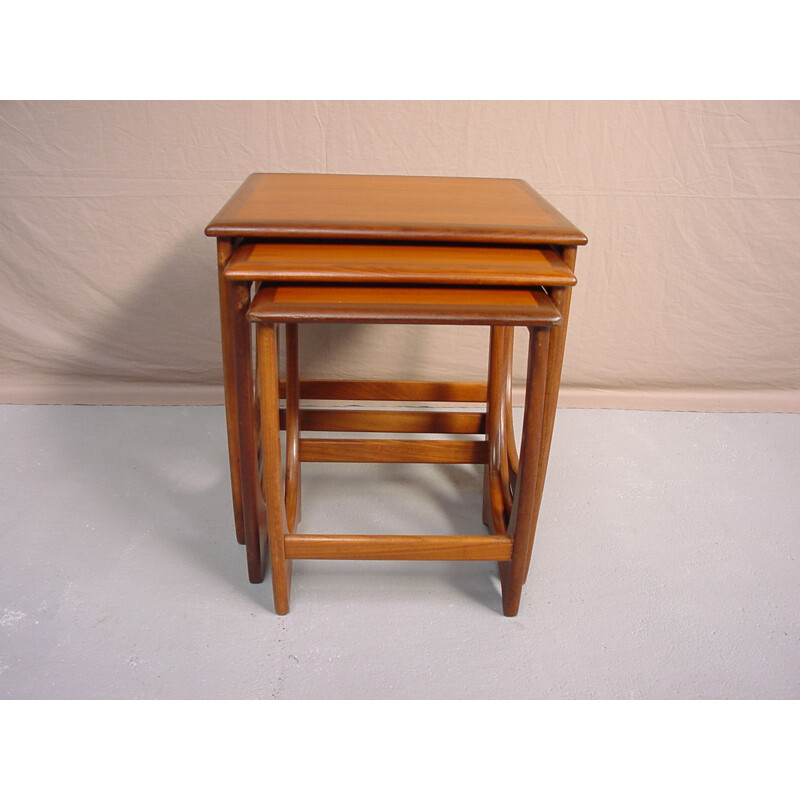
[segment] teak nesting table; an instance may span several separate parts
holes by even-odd
[[[252,174],[206,227],[206,234],[217,238],[222,345],[228,438],[236,536],[246,547],[249,580],[261,583],[270,560],[276,613],[288,613],[292,559],[498,560],[505,615],[516,615],[527,573],[542,494],[556,408],[577,246],[587,243],[585,236],[523,181],[503,179],[307,174]],[[335,535],[299,532],[301,463],[314,461],[484,464],[483,515],[488,535]],[[300,380],[298,325],[308,322],[323,323],[483,325],[491,329],[487,383]],[[521,445],[517,454],[512,418],[511,367],[514,327],[529,329],[528,361]],[[378,401],[384,403],[482,403],[486,411],[300,407],[300,400]],[[465,434],[463,439],[311,438],[306,431]],[[279,378],[278,330],[285,328],[285,380]]]

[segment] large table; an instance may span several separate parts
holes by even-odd
[[[206,228],[206,235],[216,237],[226,412],[236,538],[246,546],[249,578],[254,582],[263,581],[268,557],[268,516],[260,486],[258,395],[253,356],[253,330],[247,318],[255,292],[262,283],[367,286],[494,288],[543,288],[563,321],[550,332],[546,371],[541,380],[544,395],[541,430],[536,431],[538,467],[533,486],[526,486],[534,530],[542,495],[559,389],[577,247],[587,243],[586,236],[522,180],[508,179],[274,173],[249,175]],[[384,400],[429,403],[490,402],[488,415],[437,413],[436,430],[485,433],[487,440],[502,439],[501,484],[506,520],[511,512],[519,462],[512,425],[511,378],[513,326],[491,325],[489,377],[487,383],[383,381],[297,381],[300,400]],[[387,410],[378,422],[359,430],[433,430]],[[504,524],[491,500],[491,487],[485,487],[484,520],[493,534]],[[286,325],[287,355],[297,351],[296,326]],[[489,395],[498,386],[494,413]],[[304,420],[314,420],[311,408]],[[287,370],[297,367],[287,360]]]

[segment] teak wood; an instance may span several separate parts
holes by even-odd
[[[388,535],[374,536],[313,534],[309,535],[288,535],[284,538],[287,558],[306,559],[389,560],[466,560],[505,561],[510,559],[514,541],[508,536],[490,536]]]
[[[300,452],[302,461],[314,462],[391,463],[469,463],[476,464],[485,463],[487,450],[485,441],[437,441],[400,439],[396,440],[382,439],[367,440],[359,439],[311,439],[303,438],[301,442]]]
[[[292,558],[486,559],[500,561],[504,614],[515,615],[527,573],[552,436],[577,249],[587,238],[522,180],[389,176],[256,174],[247,179],[205,230],[217,239],[222,351],[233,504],[237,540],[245,544],[250,581],[262,581],[270,558],[276,613],[287,613]],[[484,517],[491,535],[442,537],[332,536],[295,533],[300,517],[301,461],[334,458],[341,460],[475,461],[485,464]],[[317,319],[324,322],[486,324],[492,329],[487,383],[301,380],[296,326]],[[511,407],[511,357],[515,324],[530,331],[525,409],[520,451],[516,450]],[[300,400],[485,404],[485,411],[300,409]],[[301,436],[305,430],[482,435],[482,440],[320,440]],[[286,328],[286,381],[278,380],[278,327]],[[270,312],[257,318],[260,306],[252,297],[263,281],[272,293]],[[258,358],[253,360],[251,327],[257,328]],[[286,430],[285,467],[280,448],[280,430]],[[326,284],[324,290],[296,284]]]
[[[510,486],[507,460],[506,407],[507,327],[492,328],[485,441],[469,441],[308,439],[299,438],[299,461],[438,463],[477,463],[486,465],[489,537],[390,537],[375,535],[321,537],[295,534],[289,529],[289,468],[281,470],[279,370],[275,316],[269,312],[275,296],[269,287],[262,289],[251,305],[250,318],[257,323],[257,343],[263,449],[262,488],[267,508],[267,524],[273,570],[274,603],[278,614],[288,613],[291,558],[372,558],[498,560],[501,564],[504,614],[517,614],[533,533],[532,526],[544,407],[544,392],[550,328],[561,318],[550,311],[548,298],[529,308],[530,341],[526,400],[519,467],[515,487]],[[279,320],[291,326],[310,316],[320,318],[314,306],[328,303],[314,286],[303,286],[293,295],[293,318],[282,305]],[[352,309],[361,302],[372,307],[385,292],[389,308],[393,288],[377,287],[368,293],[355,286],[343,305],[355,319],[360,315]],[[300,414],[291,407],[298,393],[290,390],[287,379],[286,421]],[[459,306],[447,302],[448,289],[437,294],[446,307]],[[471,316],[478,302],[477,296],[468,307]],[[287,454],[291,443],[287,437]]]
[[[363,400],[393,402],[482,403],[486,402],[486,384],[473,382],[386,381],[330,380],[300,380],[300,391],[302,399],[317,400]],[[281,381],[281,398],[285,397],[284,385]]]
[[[269,173],[250,175],[206,228],[206,235],[221,237],[263,237],[276,238],[421,241],[492,244],[513,243],[531,245],[583,245],[587,238],[523,180],[507,179]]]
[[[358,244],[346,242],[293,242],[273,241],[268,243],[242,244],[232,255],[225,268],[225,277],[231,280],[260,280],[267,274],[272,282],[310,282],[420,284],[479,286],[573,286],[576,281],[574,274],[554,250],[513,247],[440,246],[416,244]]]
[[[370,410],[347,409],[299,409],[299,426],[302,431],[367,432],[485,434],[485,413],[469,412]],[[281,428],[285,428],[286,411],[281,410]]]
[[[501,325],[557,325],[562,323],[561,316],[546,294],[540,290],[512,288],[475,288],[415,286],[385,286],[298,284],[274,284],[261,289],[251,303],[248,319],[252,322],[344,322],[412,324]]]

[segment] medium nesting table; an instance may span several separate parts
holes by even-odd
[[[291,561],[298,558],[495,560],[499,562],[505,615],[516,615],[527,573],[546,471],[556,407],[577,247],[586,243],[586,237],[523,181],[502,179],[306,174],[251,174],[205,229],[217,242],[225,400],[236,537],[246,548],[249,580],[262,582],[270,559],[276,613],[288,613]],[[475,463],[484,464],[483,519],[489,531],[487,536],[428,536],[336,535],[297,532],[300,515],[300,468],[303,461]],[[486,383],[299,379],[298,326],[307,323],[486,325],[490,330],[488,377]],[[511,367],[514,327],[525,326],[530,334],[521,447],[517,454],[512,421]],[[321,400],[396,403],[482,403],[486,411],[304,408],[300,402]],[[462,434],[468,439],[313,439],[301,434],[310,431]],[[285,381],[279,379],[277,336],[280,328],[286,335]],[[281,452],[280,429],[285,430],[285,468]]]

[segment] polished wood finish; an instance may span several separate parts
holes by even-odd
[[[299,414],[299,424],[302,429],[308,431],[428,433],[480,434],[485,433],[485,414],[477,412],[422,411],[410,411],[339,409],[300,409]],[[281,409],[281,428],[285,427],[285,411]]]
[[[503,328],[498,326],[491,329],[490,338],[486,433],[487,458],[484,469],[483,520],[492,532],[498,534],[505,534],[507,523],[507,511],[504,499],[504,489],[502,481],[502,463],[505,459],[505,433],[504,394],[506,386],[506,377],[503,370],[506,340]]]
[[[504,614],[516,615],[530,559],[542,495],[556,409],[577,247],[587,242],[585,236],[523,181],[488,179],[256,174],[249,177],[205,231],[217,240],[221,330],[232,493],[237,540],[245,542],[250,581],[261,581],[270,558],[276,613],[288,613],[291,558],[489,559],[500,562]],[[491,535],[483,537],[310,536],[295,533],[300,516],[300,464],[309,454],[312,459],[445,463],[457,460],[485,464],[484,517]],[[325,322],[391,322],[427,324],[485,324],[491,326],[488,383],[299,380],[297,323],[314,320],[321,310]],[[516,449],[511,401],[511,371],[514,325],[528,327],[529,341],[524,417],[519,454]],[[485,403],[485,413],[300,408],[300,400],[406,403]],[[308,439],[302,430],[484,435],[482,440],[378,439]],[[278,379],[278,324],[286,325],[286,381]],[[257,330],[258,356],[254,370],[250,328]],[[280,429],[286,429],[286,465],[283,469]],[[259,302],[251,303],[252,290],[263,283]],[[483,292],[496,293],[494,305]]]
[[[538,504],[535,492],[540,464],[540,453],[543,435],[542,430],[550,330],[546,328],[529,328],[528,364],[523,422],[523,433],[517,487],[508,524],[505,531],[495,531],[511,536],[514,542],[511,562],[500,562],[503,610],[506,616],[515,616],[518,612],[522,589],[525,579],[532,550]]]
[[[572,291],[570,287],[560,287],[550,290],[550,297],[563,316],[564,324],[553,331],[547,367],[548,377],[544,391],[543,427],[536,487],[535,492],[535,503],[532,525],[536,524],[542,500],[557,406],[566,337],[566,322],[568,318]],[[569,268],[574,269],[577,251],[575,247],[563,248],[562,256]],[[528,559],[523,580],[527,580],[530,559]]]
[[[512,557],[512,540],[507,536],[371,535],[286,535],[285,544],[287,556],[296,559],[385,560],[448,560],[507,561]]]
[[[299,369],[298,330],[296,324],[288,324],[286,328],[286,410],[281,412],[284,422],[281,426],[286,432],[285,504],[288,530],[293,532],[300,519],[301,469],[301,445],[300,434],[301,426],[299,410],[300,390]]]
[[[574,285],[575,275],[554,250],[510,247],[443,246],[404,244],[365,244],[344,242],[320,243],[274,241],[267,243],[244,244],[233,253],[225,269],[225,277],[231,280],[261,280],[267,274],[272,282],[310,282],[420,284],[479,286],[551,286]]]
[[[357,400],[402,402],[486,403],[486,384],[473,382],[380,381],[336,380],[300,380],[300,394],[302,399],[313,400]],[[285,398],[285,388],[281,381],[281,398]]]
[[[550,328],[560,314],[539,315],[531,326],[522,449],[516,481],[511,484],[508,422],[510,352],[512,343],[508,325],[491,327],[484,440],[370,439],[321,439],[300,437],[299,403],[303,388],[292,362],[297,356],[296,316],[279,315],[292,331],[293,345],[287,345],[286,411],[287,447],[299,446],[297,461],[392,463],[481,463],[485,465],[484,519],[492,534],[476,551],[464,545],[459,537],[348,537],[318,537],[295,534],[288,521],[291,500],[289,460],[281,498],[280,416],[276,320],[267,310],[274,296],[262,289],[252,303],[248,317],[257,322],[263,449],[262,486],[266,502],[276,613],[288,613],[290,565],[292,557],[345,558],[487,558],[489,553],[500,553],[504,614],[516,615],[533,540],[533,525],[538,507],[536,493],[544,415]],[[347,310],[358,301],[368,300],[370,304],[391,306],[397,287],[379,287],[343,287]],[[315,313],[330,301],[315,285],[277,287],[291,291],[292,303],[303,312]],[[461,303],[465,315],[481,314],[480,299],[489,304],[497,302],[482,289],[471,289],[470,303]],[[437,289],[437,298],[462,289]],[[347,319],[351,311],[343,311],[336,321]],[[512,295],[514,289],[499,292]]]
[[[514,433],[512,393],[514,327],[506,327],[505,358],[506,374],[505,409],[506,453],[509,477],[509,482],[512,492],[516,482],[519,460]]]
[[[500,418],[499,447],[499,473],[505,512],[510,515],[513,499],[513,486],[510,469],[509,439],[513,440],[513,416],[510,412],[511,406],[511,390],[512,386],[510,378],[511,374],[512,341],[508,335],[513,332],[513,327],[500,327],[499,331],[502,344],[502,373],[499,377],[502,384],[501,406],[498,413]]]
[[[263,581],[268,554],[267,546],[266,509],[259,491],[258,461],[256,437],[258,429],[255,419],[253,362],[252,353],[252,332],[245,316],[250,300],[250,285],[236,283],[228,296],[228,318],[231,328],[232,370],[237,401],[236,429],[234,433],[238,442],[239,469],[238,478],[240,484],[243,508],[243,522],[249,577],[251,582],[256,583]]]
[[[231,239],[220,237],[217,241],[217,251],[220,315],[220,327],[223,356],[223,377],[230,470],[235,530],[237,541],[241,544],[245,544],[245,515],[242,492],[238,424],[239,413],[234,362],[224,356],[233,350],[233,319],[235,303],[233,298],[234,284],[224,278],[224,270],[228,263],[233,250]]]
[[[513,179],[311,174],[258,173],[249,176],[206,228],[206,235],[221,237],[318,238],[452,242],[576,245],[586,244],[586,237],[524,181]]]
[[[437,463],[442,464],[471,463],[476,464],[485,462],[487,450],[485,441],[424,440],[416,439],[324,439],[302,438],[300,445],[300,460],[308,462],[393,463]]]
[[[291,561],[287,560],[284,542],[288,531],[284,498],[285,488],[281,479],[281,451],[278,396],[278,348],[275,327],[270,324],[259,326],[257,334],[257,353],[260,366],[259,373],[261,384],[261,425],[263,440],[262,490],[267,510],[267,521],[275,613],[281,615],[288,613],[291,575]]]
[[[252,301],[248,315],[250,322],[296,323],[301,322],[488,325],[561,325],[561,316],[545,292],[539,290],[507,288],[402,287],[302,284],[277,284],[262,287]]]

